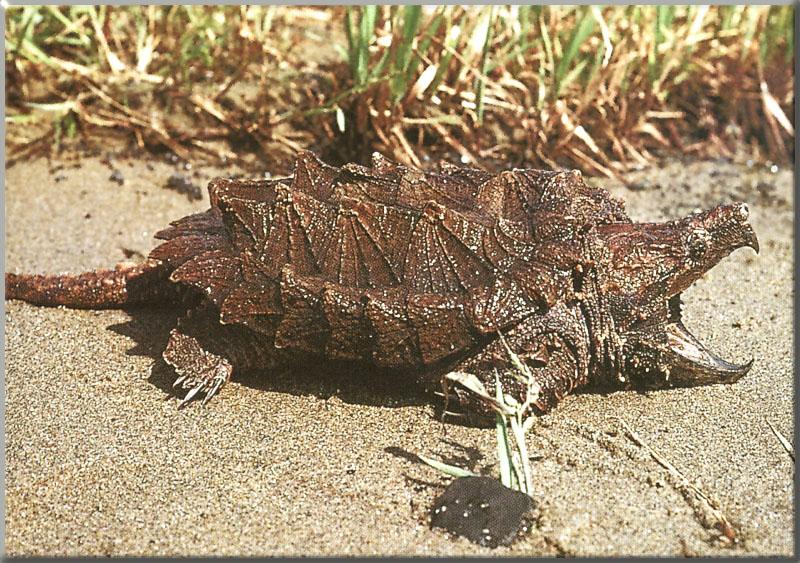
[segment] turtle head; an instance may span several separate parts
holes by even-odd
[[[597,229],[609,252],[609,267],[603,288],[608,296],[617,330],[623,343],[623,364],[620,379],[649,387],[655,387],[671,384],[681,386],[733,382],[745,375],[752,365],[752,361],[739,365],[723,360],[708,350],[685,327],[681,318],[681,293],[712,268],[723,258],[740,247],[748,246],[758,252],[759,246],[755,233],[748,222],[749,210],[745,204],[723,205],[673,222],[659,223],[604,225]]]

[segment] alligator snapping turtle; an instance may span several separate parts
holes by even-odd
[[[632,223],[619,200],[585,183],[578,171],[511,170],[495,174],[443,164],[437,172],[423,173],[374,155],[371,168],[352,164],[338,168],[326,165],[309,152],[298,156],[293,177],[270,180],[215,179],[209,184],[210,210],[182,218],[155,236],[164,240],[143,263],[76,275],[47,276],[6,274],[6,297],[40,304],[87,308],[124,307],[178,300],[189,309],[172,331],[163,357],[177,372],[176,384],[189,390],[181,406],[201,392],[208,401],[236,371],[263,366],[277,354],[319,356],[423,374],[431,382],[454,370],[474,374],[492,390],[497,372],[505,390],[518,394],[524,392],[498,333],[531,369],[542,391],[533,409],[546,412],[574,388],[589,383],[652,387],[734,382],[752,366],[727,363],[705,349],[681,322],[680,293],[737,247],[759,247],[744,204],[725,205],[667,223]]]

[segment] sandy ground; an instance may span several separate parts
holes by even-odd
[[[529,437],[541,516],[539,527],[514,546],[491,551],[428,529],[426,510],[447,481],[412,457],[416,451],[496,475],[493,431],[439,423],[432,398],[408,386],[312,373],[258,374],[230,383],[210,405],[177,411],[168,373],[151,369],[176,315],[172,312],[81,311],[41,308],[18,302],[6,302],[6,554],[11,555],[317,555],[340,554],[611,555],[634,554],[792,555],[793,551],[793,463],[770,430],[767,420],[793,442],[792,298],[792,173],[730,163],[669,161],[659,168],[632,173],[636,190],[606,181],[605,186],[627,200],[629,213],[637,220],[675,218],[698,208],[735,200],[748,201],[761,243],[761,255],[741,249],[685,294],[687,325],[712,349],[734,362],[757,358],[751,373],[736,385],[642,393],[582,394],[569,397],[553,413],[541,419]],[[123,187],[109,181],[110,167],[89,157],[78,167],[53,171],[44,159],[17,165],[6,172],[6,268],[15,272],[73,272],[109,265],[152,248],[152,234],[170,220],[207,206],[161,187],[177,165],[160,162],[113,160],[126,179]],[[628,438],[616,416],[626,421],[642,438],[712,499],[738,531],[739,541],[730,548],[720,542],[709,507]],[[218,171],[203,168],[197,181],[202,184]]]

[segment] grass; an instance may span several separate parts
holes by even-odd
[[[614,176],[630,166],[650,162],[662,151],[673,150],[688,154],[729,156],[744,143],[765,159],[789,161],[794,144],[793,6],[470,6],[370,6],[325,8],[202,6],[26,6],[8,8],[5,29],[10,146],[16,154],[51,148],[74,136],[91,136],[101,129],[121,130],[142,148],[170,150],[186,158],[200,152],[219,158],[240,159],[245,155],[277,165],[301,148],[313,148],[332,161],[365,160],[373,149],[416,166],[441,157],[487,168],[515,166],[576,167],[590,174]]]
[[[520,401],[503,391],[499,375],[495,371],[495,393],[493,397],[484,385],[475,375],[462,372],[450,372],[445,377],[445,384],[450,385],[458,385],[470,393],[480,402],[495,412],[495,422],[497,453],[499,468],[499,480],[506,487],[520,491],[530,496],[534,494],[533,478],[525,436],[536,421],[531,407],[539,398],[540,389],[529,368],[510,348],[501,333],[500,338],[515,369],[514,376],[524,385],[525,395]],[[470,476],[474,474],[462,468],[446,464],[419,454],[420,459],[434,468],[446,474],[456,477]]]
[[[777,439],[781,445],[790,457],[793,462],[795,461],[795,455],[793,446],[791,444],[775,427],[769,420],[765,418],[765,422],[766,421],[770,429]]]

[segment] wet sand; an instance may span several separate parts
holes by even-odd
[[[150,372],[176,316],[174,311],[78,311],[6,302],[6,555],[560,555],[789,555],[793,553],[793,463],[770,430],[767,419],[793,443],[792,292],[792,173],[730,163],[667,161],[662,167],[631,173],[635,190],[608,181],[600,183],[625,200],[634,220],[663,220],[736,199],[748,201],[762,254],[739,250],[685,293],[685,324],[710,348],[731,361],[757,360],[750,374],[734,385],[642,393],[581,394],[569,397],[551,414],[541,418],[528,438],[541,513],[540,525],[514,546],[490,550],[427,528],[427,508],[448,481],[412,456],[419,452],[496,476],[494,431],[439,423],[432,398],[410,386],[368,381],[355,374],[261,373],[232,381],[210,404],[177,411],[169,373],[160,367]],[[177,166],[163,162],[112,160],[126,178],[123,186],[108,180],[112,170],[95,158],[83,158],[81,166],[52,172],[46,160],[18,164],[6,171],[6,268],[13,272],[75,272],[109,265],[150,251],[153,233],[177,217],[208,206],[161,187]],[[720,540],[708,507],[629,438],[617,417],[623,419],[641,438],[711,498],[739,532],[733,547]],[[198,183],[224,171],[202,167]]]

